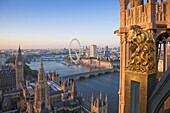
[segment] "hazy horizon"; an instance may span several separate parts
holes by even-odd
[[[103,47],[107,45],[111,48],[119,46],[119,37],[114,35],[114,31],[119,28],[119,0],[80,0],[36,0],[1,0],[0,3],[0,43],[0,49],[17,49],[19,44],[20,44],[23,49],[46,49],[50,48],[53,49],[68,48],[71,39],[76,38],[80,40],[81,45],[89,45],[94,44]]]

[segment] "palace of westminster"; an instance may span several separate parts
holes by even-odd
[[[107,95],[104,99],[100,93],[100,97],[95,99],[92,95],[91,102],[91,103],[86,102],[86,101],[79,96],[77,94],[76,88],[75,81],[71,79],[61,81],[59,75],[54,72],[49,72],[47,76],[45,74],[43,66],[43,62],[41,58],[40,65],[40,67],[38,73],[38,77],[36,82],[32,82],[30,78],[31,77],[25,77],[24,74],[24,55],[23,57],[21,51],[20,46],[16,57],[15,64],[15,71],[16,77],[7,76],[3,79],[1,79],[1,82],[8,81],[7,79],[9,79],[9,83],[4,86],[2,91],[1,92],[1,96],[0,103],[2,103],[0,112],[9,113],[16,113],[20,112],[25,113],[87,113],[92,112],[97,113],[101,112],[103,113],[107,113],[108,106],[107,103]],[[12,90],[6,90],[10,88]],[[3,85],[2,83],[1,86]]]
[[[120,28],[113,33],[117,34],[120,38],[120,71],[119,100],[119,113],[170,113],[170,70],[169,65],[170,56],[169,52],[170,32],[170,0],[120,0]],[[77,113],[81,112],[102,113],[108,113],[107,106],[107,95],[104,100],[101,94],[99,98],[94,99],[92,95],[91,103],[87,104],[82,98],[77,95],[75,82],[71,80],[60,82],[59,76],[55,73],[51,73],[46,77],[44,73],[43,62],[41,61],[39,70],[38,74],[38,78],[35,84],[24,78],[23,69],[24,59],[21,53],[20,48],[15,62],[16,77],[12,77],[16,79],[16,83],[14,83],[17,89],[7,92],[2,92],[1,94],[2,108],[1,106],[3,112],[10,110],[14,110],[13,112],[18,109],[22,112],[34,113],[48,113],[52,112],[59,113]],[[160,64],[160,61],[162,61],[162,68],[163,72],[161,76],[157,76],[159,75],[158,65]]]

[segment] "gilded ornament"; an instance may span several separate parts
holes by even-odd
[[[133,30],[132,35],[128,40],[127,42],[129,43],[129,49],[130,49],[132,53],[129,62],[128,60],[128,65],[126,69],[130,71],[143,72],[141,73],[147,72],[151,72],[155,70],[154,52],[155,50],[154,43],[154,39],[152,35],[147,31],[141,29],[139,26],[135,25],[133,26],[131,26],[131,30]]]

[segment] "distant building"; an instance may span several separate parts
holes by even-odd
[[[98,52],[97,54],[97,58],[102,59],[100,58],[104,58],[104,56],[105,56],[103,52]]]
[[[48,78],[47,76],[48,80],[52,80],[53,81],[57,84],[60,85],[60,78],[58,72],[57,74],[54,72],[49,72],[48,74]]]
[[[104,56],[106,57],[110,57],[110,51],[104,51]]]
[[[0,65],[0,90],[7,90],[12,89],[16,87],[16,82],[15,69],[14,65]]]
[[[105,46],[105,50],[103,51],[108,51],[108,46]]]
[[[97,57],[97,46],[95,45],[91,45],[90,48],[90,57]]]
[[[89,58],[90,56],[89,49],[88,51],[87,49],[85,54],[86,58]]]
[[[73,80],[74,79],[68,79],[70,80],[63,81],[61,84],[61,89],[65,92],[67,92],[72,90]]]
[[[5,64],[5,62],[6,62],[8,58],[6,58],[2,57],[2,59],[0,56],[0,64]]]
[[[108,101],[107,103],[108,99],[107,101],[107,95],[105,99],[102,98],[102,94],[100,92],[100,98],[96,98],[96,99],[95,101],[92,95],[91,106],[91,113],[108,113],[108,104],[107,106]]]

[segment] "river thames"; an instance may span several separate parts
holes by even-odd
[[[102,92],[104,98],[107,94],[108,98],[108,113],[117,113],[118,111],[118,98],[119,80],[119,72],[114,72],[116,73],[108,74],[96,77],[78,81],[76,84],[77,89],[78,93],[79,94],[83,95],[84,98],[88,101],[92,100],[91,99],[92,93],[94,96],[95,97],[99,97],[100,92]],[[45,71],[47,73],[50,71],[54,71],[58,72],[60,76],[65,76],[69,74],[73,74],[78,73],[92,71],[96,70],[98,69],[91,68],[84,66],[78,65],[74,65],[68,66],[62,63],[61,63],[54,61],[45,61],[43,62]],[[28,65],[34,70],[38,70],[39,69],[40,63],[38,62],[32,62]]]

